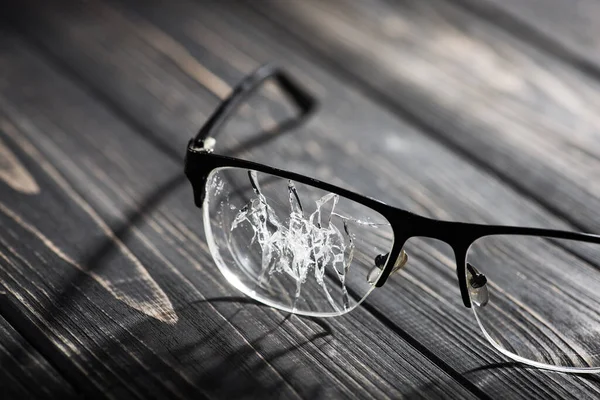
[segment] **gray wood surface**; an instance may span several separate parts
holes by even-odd
[[[600,15],[600,4],[593,0],[574,0],[570,1],[554,0],[486,0],[482,1],[464,0],[450,0],[455,3],[510,32],[520,39],[531,43],[535,46],[539,47],[572,64],[583,71],[596,77],[600,76],[600,28],[597,22]]]
[[[395,397],[425,391],[433,395],[453,392],[457,399],[471,396],[458,375],[443,370],[364,309],[340,319],[325,321],[295,318],[239,298],[224,282],[209,257],[199,224],[201,219],[182,176],[180,163],[171,160],[37,56],[21,40],[3,38],[2,141],[24,170],[32,193],[17,191],[2,199],[2,223],[5,228],[2,281],[7,292],[22,303],[23,311],[40,334],[51,338],[51,360],[76,382],[78,392],[89,397],[241,397],[282,398],[343,396]]]
[[[0,397],[5,398],[41,398],[54,396],[66,399],[75,398],[75,393],[71,386],[57,370],[53,368],[45,358],[12,326],[4,318],[0,318],[0,336],[2,340],[0,344],[0,357],[2,368],[0,372]],[[0,295],[0,302],[7,302],[5,295]],[[7,312],[7,306],[0,306],[3,312]]]
[[[427,133],[463,154],[482,168],[492,169],[494,174],[581,230],[598,231],[598,187],[592,182],[598,168],[599,142],[597,138],[598,122],[596,110],[599,99],[598,83],[566,63],[515,39],[507,33],[442,0],[390,2],[383,0],[368,5],[362,2],[330,1],[289,2],[286,6],[275,0],[257,9],[275,21],[287,20],[284,29],[289,30],[306,46],[312,48],[345,73],[347,79],[360,83],[367,90],[374,92],[390,107],[413,118]]]
[[[238,79],[265,61],[277,60],[316,93],[323,104],[318,116],[296,132],[253,142],[254,132],[271,128],[285,111],[277,107],[278,94],[271,91],[245,108],[218,144],[221,151],[310,175],[369,195],[421,214],[443,219],[598,231],[598,193],[591,181],[597,168],[598,143],[593,106],[599,97],[598,84],[570,64],[518,40],[480,18],[446,2],[275,1],[245,4],[230,2],[63,2],[47,5],[31,1],[11,9],[11,27],[0,39],[0,150],[10,165],[1,176],[0,219],[0,280],[13,305],[5,318],[18,331],[27,330],[50,364],[73,385],[73,392],[90,397],[130,397],[417,398],[594,398],[600,396],[600,379],[517,367],[490,347],[459,297],[451,250],[429,239],[409,241],[410,267],[368,298],[364,306],[341,318],[318,320],[289,316],[242,298],[217,272],[205,243],[199,211],[181,174],[184,145]],[[556,279],[569,279],[560,270]]]

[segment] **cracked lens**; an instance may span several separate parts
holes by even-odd
[[[236,274],[250,282],[242,282],[253,291],[252,295],[283,303],[294,311],[342,313],[354,307],[372,288],[365,279],[377,255],[390,251],[392,242],[390,225],[381,216],[357,203],[348,206],[348,200],[338,195],[276,177],[269,183],[261,173],[263,186],[259,181],[257,171],[245,171],[245,180],[250,183],[246,196],[226,194],[227,180],[213,180],[211,186],[221,199],[219,227],[221,234],[226,234],[227,246],[234,262],[245,272]],[[348,212],[354,209],[361,213],[354,216]],[[253,249],[253,254],[242,254],[244,248],[246,253]],[[340,211],[340,205],[345,203],[345,207]],[[269,187],[266,191],[261,186]]]
[[[231,227],[232,232],[244,221],[248,222],[254,232],[252,242],[257,241],[262,251],[262,259],[259,284],[264,285],[274,273],[287,273],[296,280],[295,301],[301,296],[302,285],[306,280],[311,270],[330,304],[336,311],[340,311],[330,294],[324,278],[325,268],[331,265],[340,282],[343,293],[342,304],[345,311],[349,306],[347,289],[345,285],[345,275],[352,261],[354,248],[353,239],[348,227],[347,218],[343,219],[344,234],[330,221],[335,214],[335,207],[339,200],[339,195],[329,193],[317,200],[315,211],[308,216],[304,215],[302,205],[294,183],[290,179],[288,183],[290,216],[287,226],[282,224],[260,190],[255,171],[247,172],[251,183],[257,197],[239,211]],[[321,212],[323,205],[331,202],[331,211],[326,214]]]

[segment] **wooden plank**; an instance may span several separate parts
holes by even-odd
[[[51,346],[45,357],[62,362],[66,374],[76,388],[89,397],[257,397],[264,398],[333,397],[399,397],[416,393],[438,398],[447,392],[456,398],[474,397],[457,377],[441,369],[363,309],[343,319],[324,321],[290,318],[277,311],[238,299],[215,268],[199,229],[201,219],[182,176],[180,162],[174,162],[34,54],[25,43],[8,34],[1,37],[0,67],[4,73],[0,82],[0,138],[13,163],[12,173],[0,183],[4,185],[0,207],[1,241],[0,280],[23,314],[23,323]]]
[[[90,86],[129,112],[135,121],[144,121],[146,113],[139,113],[139,105],[130,107],[113,81],[128,76],[129,89],[141,91],[149,84],[132,57],[120,62],[120,72],[104,61],[109,54],[160,54],[177,66],[165,72],[173,79],[183,73],[182,82],[189,78],[198,65],[210,71],[225,71],[222,79],[231,83],[264,60],[279,59],[323,98],[323,112],[301,133],[306,146],[292,146],[287,138],[272,142],[267,148],[251,153],[252,157],[340,184],[424,214],[449,219],[562,227],[568,226],[508,188],[492,176],[486,174],[410,126],[380,109],[357,91],[347,87],[332,74],[307,59],[310,55],[296,48],[286,49],[289,42],[282,33],[251,14],[214,5],[201,8],[194,4],[179,2],[176,6],[147,5],[138,12],[130,9],[114,10],[94,5],[68,13],[47,11],[29,14],[34,23],[23,25],[24,31],[63,64],[71,66]],[[478,368],[504,360],[491,351],[474,324],[465,324],[471,317],[460,301],[451,262],[446,249],[435,251],[435,245],[422,245],[414,250],[416,261],[406,280],[395,280],[373,294],[365,306],[399,335],[411,341],[436,362],[464,373],[466,380],[477,385],[479,395],[493,394],[505,397],[597,396],[598,386],[578,377],[553,374],[537,370],[494,368],[488,370]],[[182,127],[190,123],[174,118],[164,126],[176,135],[168,140],[175,146],[183,145],[189,136]],[[98,45],[102,25],[118,32],[119,42]],[[74,26],[72,20],[87,23]],[[149,110],[159,106],[148,105]]]
[[[599,166],[600,143],[598,139],[599,121],[595,110],[600,100],[600,85],[571,66],[518,41],[506,33],[445,2],[436,0],[428,2],[411,1],[397,2],[377,1],[368,6],[362,2],[319,1],[293,2],[288,6],[276,1],[260,3],[259,11],[277,22],[286,20],[281,26],[344,72],[348,81],[361,82],[362,87],[396,112],[405,114],[430,134],[473,160],[482,167],[491,169],[500,177],[582,230],[600,232],[600,220],[595,210],[600,206],[600,188],[593,183]]]
[[[596,22],[600,14],[600,4],[592,0],[574,0],[570,1],[558,0],[486,0],[482,1],[462,0],[450,0],[454,3],[460,5],[517,36],[522,40],[526,41],[572,63],[580,69],[597,77],[600,75],[600,28]]]
[[[0,316],[0,359],[2,363],[0,371],[0,396],[4,399],[38,399],[48,398],[52,396],[67,399],[77,398],[76,393],[69,384],[28,341],[17,332],[4,318]],[[5,301],[4,295],[0,295],[0,301]]]

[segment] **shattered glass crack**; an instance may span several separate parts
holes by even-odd
[[[293,181],[288,180],[289,221],[282,223],[262,192],[258,182],[256,171],[248,171],[248,176],[256,197],[238,211],[231,226],[231,233],[243,223],[248,223],[253,233],[251,244],[257,242],[262,251],[259,285],[265,285],[274,274],[287,274],[295,280],[294,307],[301,295],[303,285],[311,272],[331,306],[337,312],[341,312],[340,307],[333,299],[327,286],[325,277],[326,269],[333,270],[341,289],[341,307],[346,311],[349,307],[349,301],[346,278],[354,256],[355,238],[350,229],[349,222],[364,225],[377,225],[336,213],[335,209],[339,201],[339,194],[327,193],[315,202],[316,209],[310,215],[306,216],[299,194]],[[333,217],[339,218],[343,226],[343,233],[332,221]],[[325,211],[325,204],[330,211]]]

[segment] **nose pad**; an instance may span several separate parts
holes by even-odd
[[[481,273],[471,264],[467,262],[467,283],[471,301],[478,307],[482,307],[486,306],[489,300],[489,294],[487,286],[487,279],[485,275]]]
[[[379,275],[379,271],[382,270],[389,255],[389,253],[376,256],[375,261],[375,266],[368,272],[367,277],[367,282],[371,284],[375,284]],[[401,252],[397,259],[391,272],[390,271],[390,276],[404,267],[408,261],[408,254],[402,249]]]

